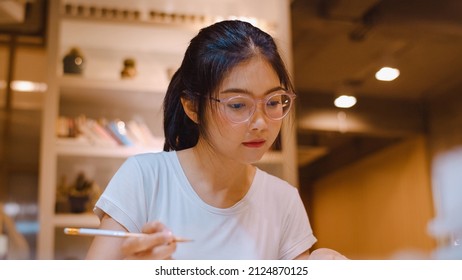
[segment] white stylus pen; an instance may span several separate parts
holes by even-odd
[[[119,231],[109,230],[100,229],[86,228],[64,228],[64,233],[68,235],[80,235],[101,236],[124,237],[143,237],[147,236],[147,234],[141,233],[135,233]],[[182,238],[178,237],[174,237],[174,241],[177,242],[188,242],[193,241],[190,239]]]

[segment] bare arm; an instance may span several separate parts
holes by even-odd
[[[164,225],[159,222],[152,222],[145,225],[142,231],[150,234],[146,237],[131,237],[127,238],[111,237],[96,236],[93,241],[87,254],[86,259],[169,259],[176,249],[176,244],[173,240],[172,234],[166,229]],[[107,215],[104,215],[101,221],[100,228],[103,229],[123,231],[128,232],[125,228],[116,221]]]
[[[293,259],[296,260],[305,260],[309,259],[310,254],[308,249],[307,251],[306,249],[306,251],[302,253]]]
[[[326,248],[321,248],[314,250],[310,255],[309,250],[308,250],[297,256],[294,260],[347,260],[347,258],[341,254],[334,250]]]
[[[326,248],[320,248],[315,250],[310,254],[308,259],[313,260],[346,260],[349,258],[347,258],[338,252],[334,250]]]

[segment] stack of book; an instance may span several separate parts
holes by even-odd
[[[109,121],[104,119],[96,120],[83,115],[74,118],[63,116],[58,117],[57,130],[57,136],[61,143],[65,142],[69,143],[89,145],[105,147],[127,146],[150,147],[158,147],[163,145],[163,138],[154,136],[148,127],[143,121],[137,120],[131,120],[127,122],[119,119]]]

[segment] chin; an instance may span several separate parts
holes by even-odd
[[[245,161],[246,163],[250,164],[254,164],[259,162],[263,157],[264,153],[261,153],[263,154],[253,156],[251,157],[247,157]]]

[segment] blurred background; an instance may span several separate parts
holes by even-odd
[[[284,35],[290,39],[289,63],[297,93],[295,152],[296,184],[299,188],[318,242],[315,247],[327,247],[337,250],[352,259],[395,259],[460,258],[460,242],[462,227],[462,129],[462,0],[281,0],[288,8],[289,34]],[[0,1],[0,199],[5,213],[15,221],[17,232],[25,238],[31,258],[36,258],[38,219],[40,152],[44,96],[46,92],[48,62],[47,57],[47,29],[49,1],[43,0],[15,1]],[[33,81],[37,89],[22,91],[18,82],[14,88],[13,81]],[[17,19],[10,8],[19,2],[22,8],[22,17]],[[233,1],[215,2],[230,7]],[[333,103],[342,95],[343,103]]]
[[[462,2],[455,0],[434,1],[364,0],[309,1],[295,0],[292,4],[292,36],[295,82],[298,93],[298,154],[300,185],[316,232],[323,237],[317,245],[337,248],[348,255],[363,258],[374,257],[381,258],[426,253],[436,246],[428,231],[429,221],[438,216],[455,220],[459,228],[462,217],[456,214],[459,208],[447,200],[447,195],[461,198],[462,180],[455,174],[451,186],[439,178],[438,158],[458,157],[461,141],[461,121],[462,81],[460,74],[462,67]],[[356,98],[356,104],[349,108],[337,108],[333,101],[341,95]],[[382,79],[376,75],[383,68],[399,71],[399,76]],[[459,173],[461,166],[451,159],[452,170],[447,173]],[[452,209],[452,215],[445,212],[447,208]]]

